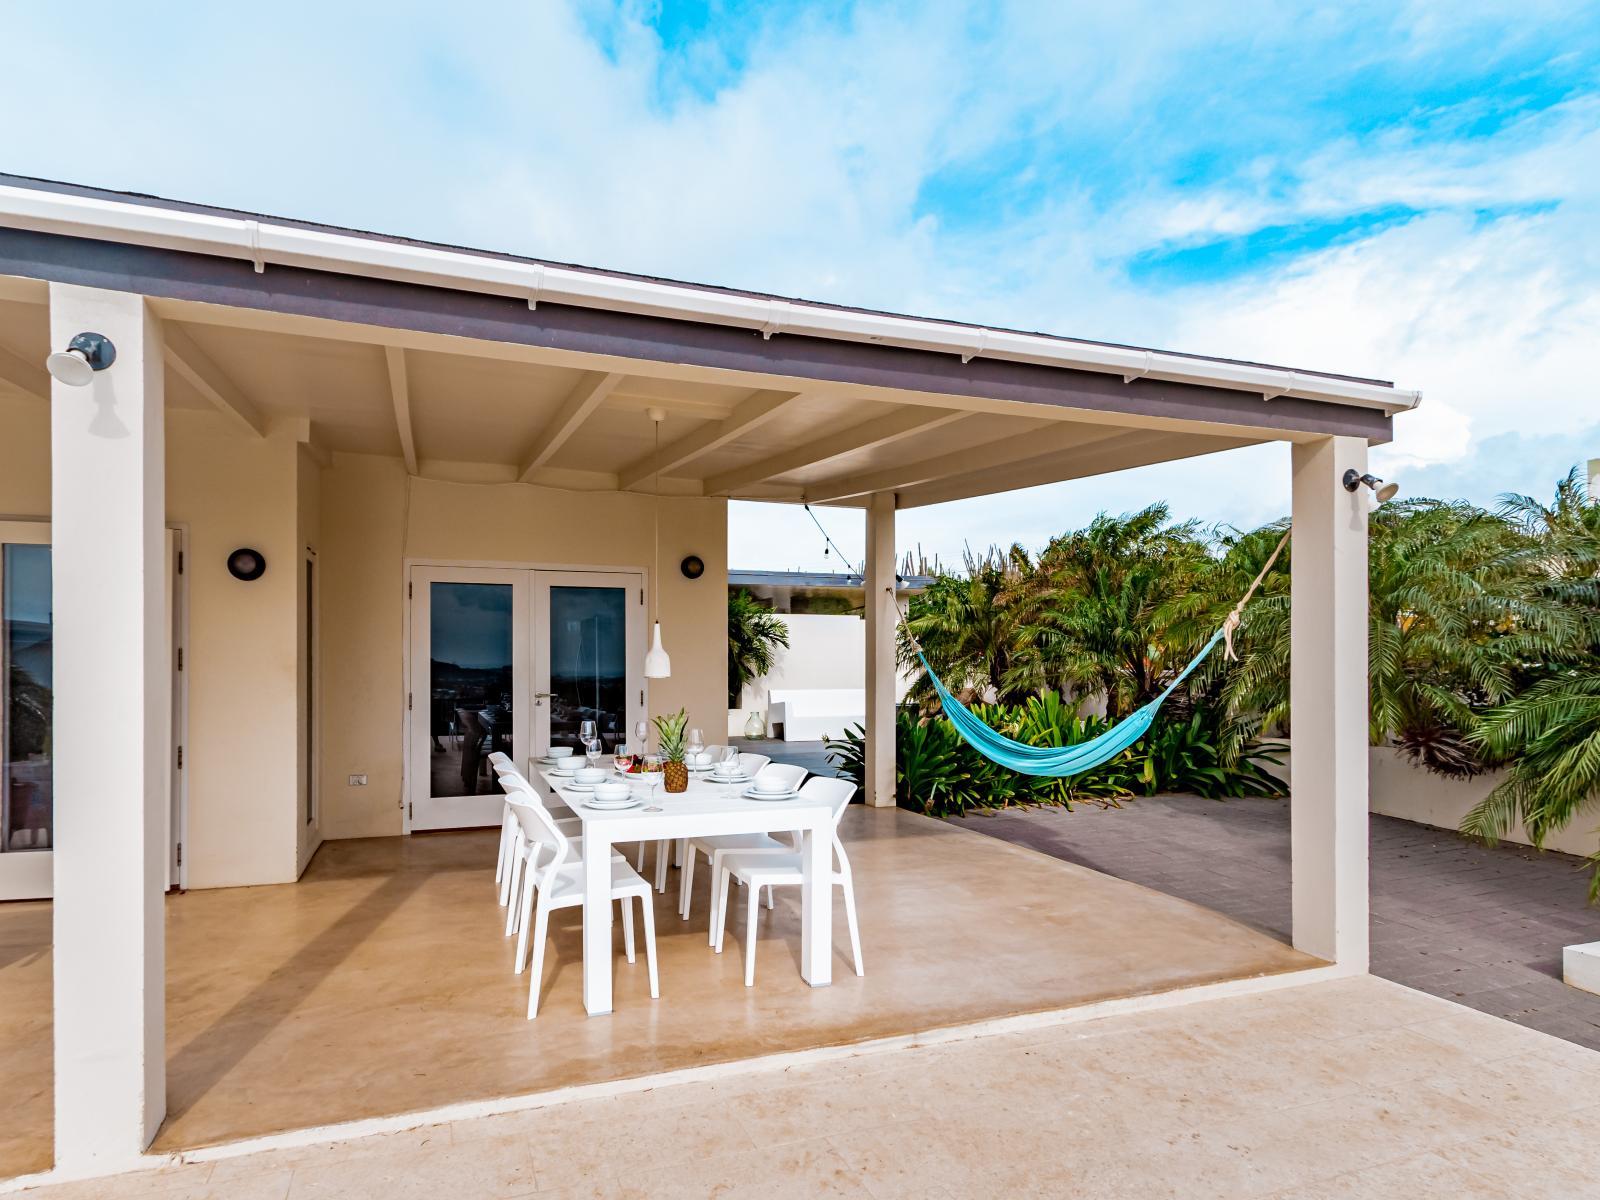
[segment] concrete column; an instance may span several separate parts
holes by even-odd
[[[866,546],[864,567],[866,678],[866,750],[865,803],[876,806],[895,805],[895,708],[897,615],[895,588],[895,496],[892,492],[871,495],[866,510]]]
[[[116,360],[83,388],[52,382],[52,541],[53,545],[55,817],[54,878],[54,1030],[56,1162],[64,1172],[91,1174],[121,1167],[146,1149],[165,1114],[163,901],[170,742],[170,633],[165,614],[163,362],[160,327],[139,295],[52,283],[50,290],[51,346],[62,349],[77,332],[99,332],[115,343]]]
[[[1364,971],[1368,962],[1368,602],[1367,521],[1372,494],[1365,488],[1347,492],[1340,482],[1345,470],[1366,471],[1367,447],[1362,438],[1330,437],[1292,447],[1291,774],[1292,932],[1296,949]]]

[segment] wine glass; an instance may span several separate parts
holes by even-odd
[[[579,738],[580,744],[587,745],[588,742],[597,737],[598,733],[598,727],[596,721],[592,719],[583,719],[579,727]]]
[[[597,767],[603,752],[603,743],[598,736],[591,736],[583,743],[588,764],[591,768]]]
[[[644,753],[648,745],[648,724],[644,721],[638,721],[633,728],[633,741],[640,753]]]
[[[635,761],[635,751],[630,743],[619,743],[614,749],[614,765],[619,772],[626,774],[632,771]]]
[[[643,755],[641,781],[646,785],[651,804],[655,803],[656,791],[664,781],[664,759],[660,754],[651,753]]]

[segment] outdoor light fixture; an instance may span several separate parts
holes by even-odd
[[[659,551],[660,427],[666,416],[665,409],[653,407],[647,410],[647,415],[654,425],[655,456],[654,461],[654,534],[655,568],[652,579],[655,596],[655,619],[651,646],[645,658],[644,673],[646,678],[665,678],[671,675],[670,659],[662,644],[659,596],[660,569],[659,564]]]
[[[704,562],[699,556],[690,554],[683,559],[680,564],[680,570],[684,577],[691,580],[700,578],[704,572]]]
[[[1378,503],[1383,503],[1393,498],[1398,492],[1399,484],[1392,482],[1387,483],[1369,473],[1363,474],[1351,468],[1344,473],[1342,480],[1345,491],[1354,492],[1363,485],[1372,491]]]
[[[250,548],[239,548],[230,554],[227,561],[227,569],[234,578],[246,582],[257,580],[263,575],[266,569],[265,556],[257,550]]]
[[[82,332],[73,337],[65,350],[52,353],[47,357],[45,364],[50,375],[56,380],[69,386],[80,387],[88,385],[96,372],[104,370],[114,362],[116,354],[114,344],[104,335],[92,332]]]

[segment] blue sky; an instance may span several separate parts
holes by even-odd
[[[238,6],[77,4],[70,22],[46,6],[0,6],[0,168],[450,241],[904,311],[1391,378],[1426,395],[1374,461],[1414,494],[1545,493],[1569,466],[1600,451],[1600,14],[1584,3],[1164,3],[597,3],[496,5],[274,5],[269,18]],[[1166,498],[1180,515],[1242,524],[1273,518],[1287,506],[1287,453],[1268,448],[904,514],[899,544],[957,559],[963,544],[1042,540],[1095,514]],[[738,565],[821,566],[821,542],[799,512],[735,505],[730,532]],[[848,554],[860,550],[860,516],[840,511],[823,517]]]

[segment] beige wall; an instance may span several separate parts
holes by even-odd
[[[776,614],[789,632],[789,647],[777,649],[773,671],[745,686],[738,708],[728,710],[727,732],[731,736],[741,736],[751,710],[767,715],[770,692],[775,689],[865,689],[865,620],[854,614]],[[903,670],[897,672],[895,695],[898,704],[909,691],[910,675]]]
[[[298,648],[296,637],[297,445],[291,438],[244,439],[211,414],[177,410],[167,413],[167,489],[169,522],[187,526],[189,538],[185,580],[189,605],[189,646],[185,666],[189,719],[184,741],[189,802],[185,862],[191,888],[289,881],[297,877],[299,862],[296,825],[284,799],[296,794],[296,721]],[[50,449],[47,407],[33,400],[0,397],[0,515],[42,518],[49,516]],[[245,585],[226,573],[227,553],[249,545],[265,553],[270,568],[262,579]]]
[[[652,568],[652,497],[628,493],[572,492],[506,483],[457,483],[408,477],[398,460],[338,454],[323,475],[321,523],[324,582],[322,620],[324,722],[321,772],[324,837],[339,838],[396,834],[402,830],[405,693],[405,561],[410,560],[515,565]],[[674,675],[649,685],[651,714],[686,707],[695,725],[715,728],[726,703],[726,502],[715,499],[669,497],[661,500],[662,621]],[[676,567],[690,552],[705,560],[705,575],[691,582]],[[366,774],[367,787],[347,786],[351,774]]]
[[[171,413],[168,425],[168,519],[188,526],[189,649],[186,661],[189,717],[184,756],[189,788],[185,857],[188,885],[195,888],[292,881],[299,874],[297,723],[301,642],[297,630],[300,545],[297,523],[299,446],[290,436],[246,440],[208,414]],[[259,580],[241,583],[227,572],[227,555],[239,547],[254,547],[266,556],[267,570]]]

